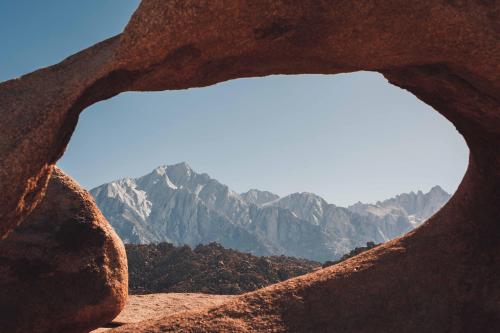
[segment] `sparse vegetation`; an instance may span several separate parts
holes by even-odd
[[[322,267],[319,262],[283,256],[259,257],[225,248],[216,243],[197,246],[194,250],[187,246],[181,246],[177,247],[168,243],[140,245],[126,244],[129,267],[129,288],[131,294],[143,294],[163,292],[200,292],[212,294],[239,294],[255,290],[284,280],[311,272]]]

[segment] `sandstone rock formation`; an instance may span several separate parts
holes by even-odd
[[[123,33],[70,57],[59,64],[0,84],[0,190],[0,235],[4,237],[25,219],[43,198],[52,166],[62,154],[77,122],[79,112],[91,104],[129,90],[143,91],[200,87],[235,78],[276,74],[320,73],[325,74],[369,70],[380,72],[392,83],[410,91],[450,120],[464,137],[471,151],[468,170],[457,192],[442,210],[421,227],[407,235],[335,266],[240,297],[214,310],[179,314],[162,320],[161,324],[150,322],[133,331],[191,331],[195,328],[208,331],[264,330],[375,332],[500,332],[500,241],[500,204],[500,64],[500,2],[488,0],[463,1],[459,0],[276,1],[220,0],[209,1],[185,0],[144,0]]]
[[[91,200],[91,196],[58,169],[54,168],[47,190],[47,194],[21,226],[0,242],[0,332],[10,333],[43,332],[68,332],[83,333],[110,321],[123,309],[127,296],[127,268],[124,248],[117,236]]]

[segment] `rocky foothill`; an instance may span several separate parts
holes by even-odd
[[[139,245],[126,244],[126,249],[129,266],[129,289],[131,294],[142,294],[172,292],[180,293],[191,292],[196,292],[225,295],[230,294],[240,294],[251,291],[298,276],[311,272],[322,267],[320,263],[303,259],[281,256],[259,257],[225,248],[215,242],[207,245],[200,245],[193,249],[187,246],[176,247],[167,243]]]

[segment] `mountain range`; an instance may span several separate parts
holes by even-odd
[[[451,196],[439,186],[435,186],[427,194],[421,191],[401,194],[393,198],[373,204],[357,203],[348,207],[341,207],[328,203],[318,195],[306,192],[292,194],[282,197],[270,192],[253,189],[240,195],[207,174],[196,173],[186,162],[173,165],[158,167],[148,174],[138,178],[125,178],[96,187],[90,191],[104,215],[125,243],[142,244],[168,242],[177,245],[188,245],[194,248],[198,245],[217,242],[225,247],[258,255],[282,255],[305,258],[322,262],[339,258],[353,249],[369,242],[381,243],[406,233],[426,220],[446,203]]]

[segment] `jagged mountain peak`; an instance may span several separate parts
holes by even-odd
[[[323,224],[324,220],[328,213],[335,209],[336,207],[327,203],[322,197],[310,192],[296,192],[281,198],[266,205],[271,205],[289,210],[296,216],[315,225]]]
[[[164,175],[167,171],[167,170],[172,173],[177,173],[189,175],[195,172],[193,170],[188,163],[184,162],[174,164],[170,165],[161,165],[154,169],[153,172],[155,172],[160,175]]]
[[[247,203],[251,203],[257,205],[262,205],[267,204],[276,200],[280,198],[279,196],[273,193],[268,191],[264,191],[256,189],[251,189],[248,191],[240,194],[240,195]]]
[[[163,165],[156,168],[151,172],[159,176],[167,176],[172,182],[178,186],[185,182],[189,180],[192,176],[197,175],[189,165],[185,162],[175,164],[171,165]]]
[[[395,212],[400,211],[407,215],[412,224],[415,226],[419,225],[429,218],[443,206],[449,199],[452,196],[444,190],[441,186],[437,185],[433,187],[426,193],[420,190],[399,194],[392,198],[382,201],[378,201],[374,204],[366,204],[359,202],[348,207],[348,209],[359,214],[365,215],[370,213],[382,217]]]
[[[310,192],[303,191],[301,192],[295,192],[283,197],[282,199],[286,198],[290,198],[308,200],[325,200],[319,196],[315,194]]]
[[[226,186],[211,178],[208,174],[195,172],[186,162],[169,165],[162,165],[156,168],[147,175],[137,178],[136,180],[140,187],[147,188],[152,186],[165,185],[170,188],[177,189],[183,189],[192,192],[197,195],[207,186],[211,188],[226,187]]]
[[[185,162],[175,164],[166,166],[166,168],[174,173],[179,173],[187,175],[192,175],[194,172],[190,165],[189,164]]]
[[[279,199],[280,202],[288,202],[298,204],[303,203],[301,204],[314,205],[318,205],[322,206],[329,205],[325,199],[318,195],[310,192],[295,192]]]
[[[450,195],[449,193],[440,186],[439,185],[435,185],[430,189],[428,193],[436,193],[446,195]]]

